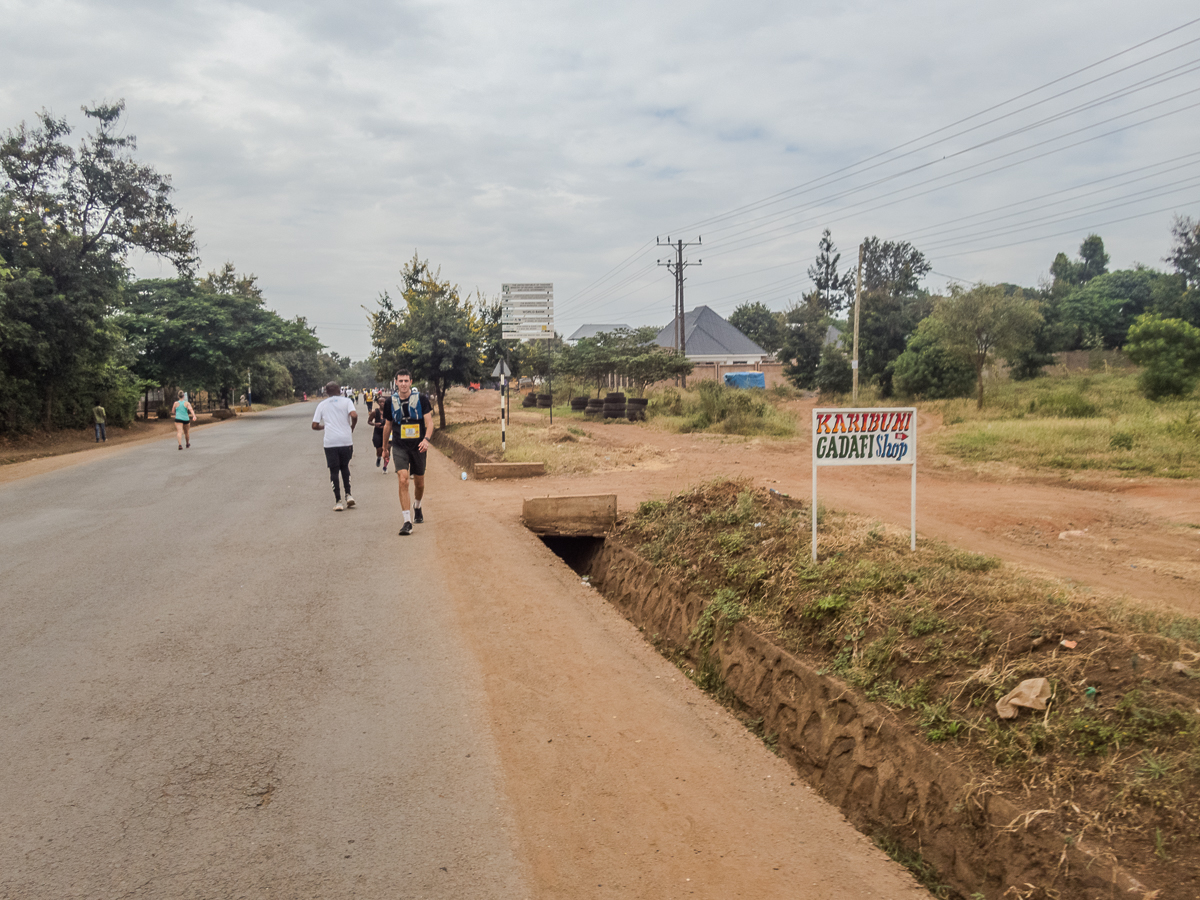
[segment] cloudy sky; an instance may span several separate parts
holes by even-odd
[[[704,240],[688,250],[687,308],[706,303],[725,315],[747,300],[782,309],[800,297],[822,228],[829,227],[847,265],[863,236],[910,240],[934,263],[927,287],[941,290],[950,278],[1037,284],[1059,249],[1072,253],[1091,230],[1103,235],[1114,267],[1163,264],[1174,214],[1200,216],[1200,22],[1193,2],[1010,2],[688,3],[367,0],[349,5],[311,0],[236,2],[0,0],[0,131],[49,109],[84,130],[81,104],[123,98],[140,159],[173,176],[177,203],[196,225],[206,269],[228,261],[258,276],[271,306],[285,316],[306,315],[328,347],[358,359],[371,350],[364,314],[415,251],[466,292],[496,297],[505,281],[553,281],[557,330],[567,335],[583,323],[667,324],[674,290],[655,239]],[[136,260],[139,275],[170,272],[155,260]]]

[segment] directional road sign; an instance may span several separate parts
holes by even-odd
[[[503,284],[501,294],[502,316],[502,338],[507,339],[549,339],[554,337],[553,312],[553,283],[527,283],[523,284]]]

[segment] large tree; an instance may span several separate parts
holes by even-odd
[[[1042,318],[1036,302],[1019,291],[1007,293],[1003,285],[979,285],[968,290],[953,284],[948,297],[938,298],[932,315],[934,332],[942,344],[961,353],[974,366],[977,386],[977,408],[982,409],[984,401],[984,369],[995,357],[1006,355],[1029,342]]]
[[[933,306],[929,295],[920,288],[920,281],[931,269],[931,265],[920,251],[907,242],[882,241],[877,237],[869,237],[863,243],[863,267],[862,308],[859,325],[860,335],[859,361],[860,375],[877,380],[884,396],[891,395],[892,362],[905,350],[908,339]]]
[[[269,354],[290,351],[314,351],[321,345],[303,320],[287,321],[267,307],[254,275],[239,275],[230,262],[198,281],[190,278],[141,280],[130,287],[126,309],[117,319],[140,351],[135,369],[139,375],[156,383],[219,392],[227,403],[235,388],[245,384],[247,371]],[[278,367],[291,374],[281,360],[269,364],[273,383],[283,383]]]
[[[104,320],[121,304],[126,258],[134,250],[162,256],[187,275],[196,263],[194,231],[172,204],[170,178],[135,160],[136,138],[122,133],[123,102],[82,108],[95,127],[74,149],[68,142],[71,130],[66,120],[42,111],[34,128],[23,124],[5,133],[0,143],[0,254],[11,267],[13,277],[0,284],[0,319],[8,325],[0,334],[0,386],[11,399],[37,398],[44,427],[76,420],[91,405],[79,399],[97,373],[108,365],[120,336]],[[21,404],[6,401],[5,422],[12,428],[23,417]]]
[[[856,274],[855,267],[851,266],[844,272],[839,271],[840,256],[832,239],[830,230],[825,228],[818,245],[818,254],[814,262],[807,270],[807,274],[813,284],[812,294],[808,295],[826,315],[835,316],[852,303],[856,287]]]
[[[484,330],[478,313],[470,302],[460,297],[458,287],[441,279],[440,272],[431,270],[428,260],[421,260],[416,253],[402,269],[401,297],[404,305],[394,304],[386,290],[379,298],[377,310],[370,315],[379,379],[389,383],[398,369],[409,369],[415,381],[425,381],[435,395],[441,427],[445,426],[444,398],[449,387],[455,384],[465,385],[481,378]]]

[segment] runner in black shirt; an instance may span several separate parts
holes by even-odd
[[[395,376],[395,393],[385,399],[382,404],[384,423],[383,439],[384,443],[383,458],[385,468],[391,454],[395,459],[395,470],[398,477],[399,497],[404,520],[399,535],[411,535],[413,523],[422,523],[424,519],[422,510],[427,452],[433,431],[431,399],[427,395],[418,393],[413,387],[411,373],[402,369]],[[414,487],[414,497],[411,510],[408,486],[410,471]]]

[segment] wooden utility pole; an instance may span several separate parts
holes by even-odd
[[[852,370],[852,399],[856,404],[858,397],[859,369],[859,337],[860,311],[862,296],[862,276],[864,245],[859,244],[855,305],[854,303],[854,324]]]
[[[683,249],[694,244],[702,245],[702,237],[698,237],[698,241],[685,243],[680,239],[673,243],[669,236],[667,242],[656,239],[658,246],[672,247],[676,252],[676,259],[657,260],[658,265],[667,267],[675,277],[675,302],[674,329],[675,349],[678,354],[686,356],[686,334],[684,324],[684,292],[683,288],[685,268],[692,265],[702,265],[702,259],[694,262],[683,260]],[[681,386],[686,387],[686,376],[681,376]]]

